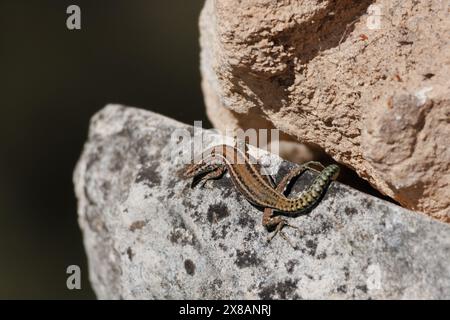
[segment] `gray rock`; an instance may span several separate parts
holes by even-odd
[[[79,218],[89,262],[90,279],[98,298],[105,299],[306,299],[323,299],[450,298],[450,226],[357,191],[339,183],[332,183],[320,204],[308,214],[290,219],[302,230],[286,229],[286,233],[298,245],[296,250],[279,236],[270,243],[266,242],[267,232],[261,224],[262,212],[248,203],[235,189],[227,176],[219,180],[208,182],[204,188],[190,188],[191,181],[181,179],[178,173],[187,157],[190,144],[187,139],[174,139],[174,131],[193,133],[193,128],[152,112],[110,105],[92,118],[89,138],[75,172],[74,179],[79,208]],[[262,153],[257,158],[269,157],[276,166],[276,180],[280,179],[292,164],[280,160],[277,156]],[[297,181],[294,191],[298,191],[313,178],[313,174],[308,172]],[[205,135],[206,144],[218,143],[220,138],[208,131]]]

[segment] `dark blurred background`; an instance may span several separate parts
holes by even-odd
[[[50,1],[0,0],[0,89],[1,95],[0,122],[1,164],[0,187],[0,298],[87,299],[95,297],[88,280],[86,256],[83,249],[82,236],[77,223],[76,204],[72,182],[72,173],[85,141],[90,117],[107,103],[119,103],[155,111],[187,123],[203,119],[205,127],[210,126],[205,116],[200,86],[198,34],[198,18],[204,0],[168,0],[160,1],[142,0]],[[80,266],[82,271],[82,290],[68,290],[66,286],[66,267],[74,264]],[[72,4],[80,5],[82,30],[69,31],[66,27],[66,8]]]

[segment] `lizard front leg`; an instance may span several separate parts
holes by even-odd
[[[185,167],[182,173],[183,177],[188,178],[193,178],[191,186],[193,189],[197,184],[201,183],[202,188],[208,180],[220,178],[226,170],[226,166],[222,163],[218,162],[204,161],[196,164],[190,164]]]
[[[218,179],[219,178],[224,174],[226,170],[226,166],[222,165],[218,165],[216,168],[206,174],[207,175],[202,176],[198,179],[194,179],[193,184],[193,186],[200,184],[201,187],[205,187],[204,186],[208,180]]]

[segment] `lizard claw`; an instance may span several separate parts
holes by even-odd
[[[294,244],[293,243],[286,234],[282,231],[279,232],[281,237],[288,242],[291,247],[295,249],[297,249],[297,246]]]
[[[295,229],[300,230],[300,228],[296,226],[290,224],[285,220],[281,220],[279,224],[277,225],[275,230],[272,234],[268,236],[267,241],[268,242],[269,242],[278,234],[285,240],[295,249],[297,249],[297,246],[293,244],[291,240],[289,238],[282,230],[283,227],[287,226]]]
[[[286,222],[284,225],[285,226],[295,229],[300,231],[301,230],[298,226],[292,225]]]

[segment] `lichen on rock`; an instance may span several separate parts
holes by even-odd
[[[410,298],[415,299],[448,299],[450,295],[450,229],[448,225],[355,190],[334,181],[320,203],[310,213],[289,219],[301,230],[287,229],[288,236],[298,245],[295,250],[279,236],[267,244],[267,230],[261,225],[262,211],[251,205],[235,188],[228,176],[207,183],[204,188],[191,188],[191,181],[181,178],[177,173],[186,164],[179,152],[188,149],[188,140],[172,139],[177,129],[192,132],[193,128],[152,112],[110,104],[92,118],[88,139],[74,175],[80,225],[88,258],[90,280],[99,299],[323,299],[327,298],[362,299]],[[275,155],[263,153],[278,166],[274,176],[278,182],[294,164],[284,161]],[[313,180],[313,173],[307,172],[294,185],[293,192],[298,193]],[[218,143],[219,136],[205,130],[208,143]],[[258,160],[259,150],[250,147],[251,154]]]

